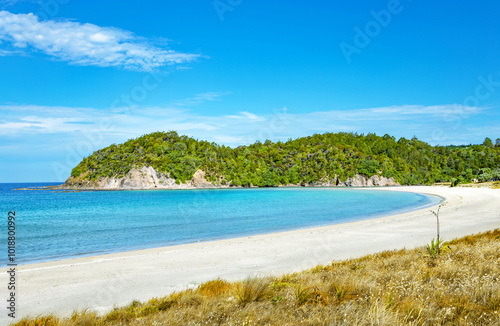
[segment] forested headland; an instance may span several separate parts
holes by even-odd
[[[72,171],[71,176],[77,179],[91,181],[107,177],[120,178],[126,175],[131,169],[144,166],[151,166],[158,172],[163,173],[181,183],[189,181],[198,169],[205,172],[205,178],[215,185],[246,186],[268,187],[293,184],[311,185],[336,178],[344,180],[357,174],[368,177],[375,175],[393,178],[402,185],[432,184],[438,182],[451,182],[455,185],[462,182],[500,180],[500,139],[496,139],[495,143],[487,137],[482,144],[454,146],[432,146],[416,138],[408,139],[403,138],[397,139],[389,135],[379,136],[374,134],[340,133],[317,134],[284,142],[258,141],[250,145],[234,148],[181,135],[174,131],[147,134],[118,145],[114,144],[95,152],[81,161]]]

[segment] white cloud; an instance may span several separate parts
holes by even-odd
[[[21,2],[25,2],[22,0],[0,0],[0,5],[5,6],[9,6],[16,5],[14,4]]]
[[[240,113],[246,118],[253,121],[261,121],[265,120],[265,119],[254,114],[249,112],[244,111]]]
[[[50,178],[62,181],[67,178],[72,168],[78,164],[82,158],[101,148],[152,132],[174,130],[181,134],[234,147],[268,139],[285,141],[289,139],[320,133],[341,131],[364,133],[389,134],[397,138],[402,137],[410,138],[414,136],[432,144],[458,144],[481,143],[486,136],[495,139],[500,132],[496,122],[499,114],[495,111],[468,107],[462,107],[460,111],[453,110],[454,105],[430,106],[399,106],[350,110],[335,110],[304,113],[295,113],[288,109],[271,110],[266,114],[256,114],[245,110],[234,116],[220,115],[204,115],[182,107],[139,107],[129,110],[112,109],[104,110],[89,108],[55,107],[28,105],[0,105],[0,149],[12,159],[17,158],[20,162],[29,160],[40,162],[45,159],[47,168],[55,176]]]
[[[264,121],[265,119],[264,117],[260,117],[255,114],[245,111],[239,112],[240,115],[230,115],[226,116],[229,118],[236,119],[245,119],[245,120],[250,122],[253,121],[253,122],[260,121]]]
[[[411,105],[395,106],[378,108],[368,109],[363,111],[375,114],[382,114],[409,115],[424,115],[463,114],[472,114],[480,112],[482,109],[477,107],[473,107],[455,104],[449,104],[445,105],[424,106],[420,105]]]
[[[205,102],[211,101],[215,101],[219,100],[222,96],[227,94],[229,93],[215,92],[205,92],[207,93],[202,93],[198,94],[191,98],[176,101],[173,103],[177,106],[186,106],[195,104],[199,104]]]
[[[97,133],[104,141],[96,145],[94,150],[114,142],[120,143],[128,139],[152,132],[174,130],[201,139],[219,142],[226,145],[235,146],[252,143],[256,140],[283,140],[320,133],[345,131],[363,133],[374,132],[380,135],[387,133],[394,136],[411,138],[414,134],[420,139],[432,143],[462,143],[466,137],[470,142],[473,137],[484,138],[485,128],[475,128],[483,110],[476,108],[451,105],[431,106],[399,106],[350,110],[335,110],[304,113],[291,113],[286,109],[272,110],[267,114],[257,114],[243,110],[237,115],[204,115],[179,107],[142,107],[131,110],[100,110],[89,108],[79,108],[24,106],[11,105],[0,107],[0,137],[7,137],[15,136],[30,139],[39,135],[62,134],[66,135],[65,140],[70,144],[86,133]],[[109,122],[110,127],[105,130],[98,128],[103,120]]]
[[[6,50],[0,49],[0,56],[8,56],[20,54],[22,55],[24,53],[20,51]]]
[[[57,59],[78,65],[88,65],[104,67],[117,67],[132,70],[149,71],[160,67],[190,62],[200,57],[199,55],[182,53],[163,47],[155,46],[127,31],[110,27],[102,27],[92,24],[85,24],[69,21],[40,21],[34,14],[15,14],[5,11],[0,11],[0,45],[5,48],[0,50],[0,55],[5,55],[17,51],[34,51],[43,53]]]

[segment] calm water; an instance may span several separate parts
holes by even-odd
[[[0,184],[0,204],[3,229],[0,233],[0,243],[5,244],[7,235],[7,212],[15,209],[17,218],[17,260],[20,264],[107,253],[266,233],[340,223],[377,217],[389,213],[406,211],[439,202],[440,198],[409,193],[369,191],[362,189],[296,188],[244,189],[181,190],[60,192],[54,191],[12,191],[19,187],[50,185],[45,184]],[[5,267],[8,248],[0,249],[0,265]]]

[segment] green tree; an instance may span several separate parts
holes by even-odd
[[[267,187],[272,187],[277,186],[276,175],[275,177],[274,173],[268,170],[266,170],[262,175],[262,182],[261,180],[260,186]]]
[[[483,143],[483,145],[489,148],[493,148],[494,147],[493,144],[492,140],[490,138],[486,137]]]
[[[410,140],[403,138],[398,140],[388,135],[381,137],[374,134],[365,135],[353,133],[326,133],[275,143],[267,139],[264,144],[257,142],[248,146],[233,148],[195,139],[187,136],[179,136],[175,131],[153,133],[136,138],[119,145],[112,145],[97,151],[82,160],[72,171],[71,175],[75,178],[74,182],[85,180],[97,180],[103,177],[123,177],[133,168],[151,166],[158,172],[174,178],[178,183],[189,181],[197,169],[203,170],[210,181],[226,180],[231,185],[252,186],[276,186],[282,184],[316,183],[327,179],[333,180],[336,174],[341,182],[358,173],[369,177],[382,171],[384,177],[394,177],[400,184],[429,184],[435,182],[464,182],[477,178],[483,180],[496,180],[500,161],[500,146],[494,147],[488,137],[482,145],[442,146],[433,146],[418,140],[415,136]]]
[[[366,175],[364,176],[370,177],[376,174],[378,174],[378,171],[380,167],[380,163],[378,161],[370,159],[364,159],[366,160],[362,160],[358,166],[357,170],[359,174]]]

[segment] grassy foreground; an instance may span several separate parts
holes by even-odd
[[[354,259],[334,262],[330,265],[316,267],[307,271],[282,276],[247,280],[239,283],[231,283],[218,279],[203,284],[197,289],[178,292],[162,298],[154,298],[145,303],[133,302],[128,307],[118,308],[104,316],[98,316],[90,311],[76,312],[69,318],[58,318],[54,316],[43,316],[23,319],[15,325],[243,325],[500,325],[500,228],[489,232],[465,237],[448,242],[450,249],[442,253],[434,259],[427,256],[424,249],[389,251]]]

